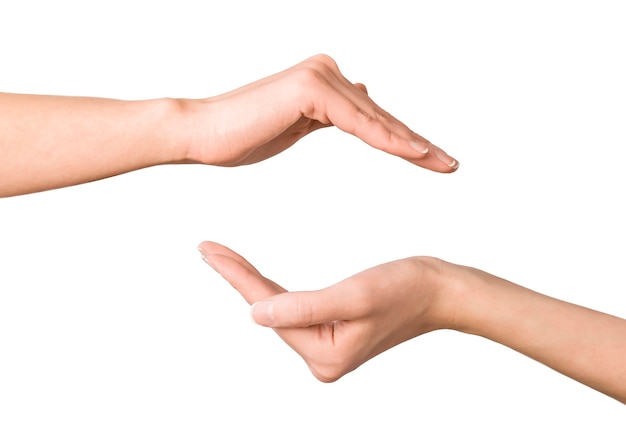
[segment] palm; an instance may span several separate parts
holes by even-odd
[[[281,134],[269,140],[261,139],[257,141],[257,147],[253,147],[248,151],[243,151],[232,161],[220,164],[223,166],[235,166],[252,164],[263,161],[280,153],[293,145],[302,138],[312,132],[320,128],[328,126],[303,116],[290,126],[285,129]]]
[[[206,241],[200,248],[209,262],[251,305],[271,296],[274,302],[286,299],[282,302],[280,327],[273,328],[277,334],[303,358],[315,376],[322,381],[332,381],[353,370],[374,356],[400,343],[426,332],[440,328],[439,319],[432,315],[430,306],[436,302],[431,265],[428,261],[407,259],[389,263],[369,269],[323,290],[298,293],[289,293],[279,285],[262,275],[244,258],[224,246]],[[311,307],[312,302],[317,304],[317,311]]]

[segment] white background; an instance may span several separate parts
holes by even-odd
[[[626,141],[625,18],[617,2],[420,2],[167,1],[47,2],[2,0],[0,8],[0,91],[139,99],[162,97],[201,97],[219,94],[288,67],[318,52],[333,56],[348,79],[366,83],[373,100],[461,161],[460,170],[452,175],[434,174],[371,148],[334,128],[314,133],[280,156],[250,167],[227,169],[202,166],[167,166],[148,169],[81,186],[0,200],[0,422],[20,422],[383,421],[520,421],[625,421],[623,405],[498,344],[453,332],[432,333],[393,348],[332,385],[314,380],[302,360],[269,330],[251,324],[246,303],[200,259],[195,246],[205,239],[221,242],[244,255],[264,273],[292,290],[321,288],[376,264],[411,255],[431,255],[482,269],[553,296],[625,317],[624,281],[625,226],[623,146]]]

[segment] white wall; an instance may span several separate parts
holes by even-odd
[[[447,332],[428,334],[381,355],[334,384],[317,383],[297,356],[269,330],[251,324],[244,300],[200,260],[195,245],[206,239],[218,241],[242,253],[267,275],[292,290],[320,288],[373,265],[410,255],[425,254],[480,268],[550,295],[626,317],[624,258],[626,238],[623,159],[626,109],[625,17],[618,2],[414,2],[162,1],[54,2],[0,2],[0,91],[131,98],[200,97],[218,94],[283,69],[317,52],[331,54],[349,79],[366,83],[371,96],[382,106],[462,161],[456,175],[433,174],[375,150],[333,128],[314,133],[284,154],[252,167],[227,169],[198,166],[169,166],[149,169],[77,187],[0,200],[0,422],[62,422],[347,421],[624,421],[624,406],[506,348],[478,338]]]

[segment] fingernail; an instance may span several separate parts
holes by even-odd
[[[409,145],[415,150],[423,154],[426,154],[429,150],[428,145],[424,143],[416,142],[418,141],[409,140]]]
[[[274,324],[274,305],[272,301],[262,301],[264,300],[252,304],[250,311],[250,315],[253,321],[257,324],[263,326],[270,326]]]
[[[204,262],[206,263],[212,268],[216,271],[218,270],[216,268],[210,260],[209,257],[209,255],[205,254],[205,252],[200,248],[198,248],[198,252],[199,251]]]
[[[456,169],[459,165],[458,161],[448,155],[442,150],[438,148],[434,148],[434,152],[437,158],[451,168]]]

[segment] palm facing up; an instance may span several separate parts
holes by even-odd
[[[207,262],[231,284],[253,306],[252,316],[260,324],[274,328],[278,335],[302,357],[317,378],[326,382],[334,381],[376,355],[400,343],[424,333],[446,327],[451,308],[442,294],[444,286],[440,282],[441,267],[448,264],[437,259],[418,257],[399,260],[371,268],[330,287],[316,291],[291,293],[265,277],[240,255],[221,245],[205,241],[199,248]]]

